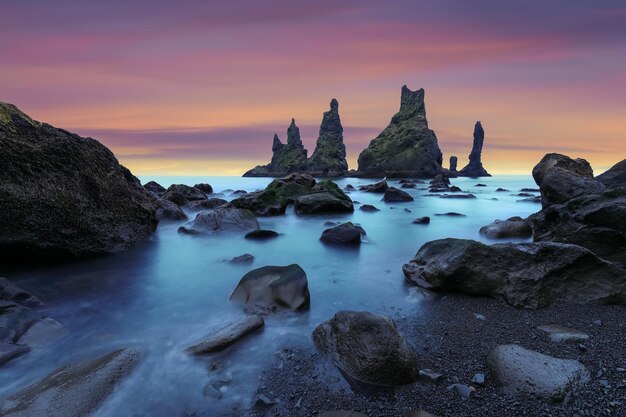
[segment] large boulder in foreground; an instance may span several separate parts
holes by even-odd
[[[529,221],[520,217],[516,216],[505,220],[496,220],[492,223],[484,226],[480,228],[479,232],[489,238],[496,239],[504,239],[514,237],[518,237],[523,238],[532,236],[532,229]]]
[[[476,296],[489,296],[502,299],[513,306],[535,308],[547,306],[554,302],[609,304],[626,304],[626,271],[598,257],[587,249],[574,245],[544,242],[540,243],[501,244],[487,245],[472,240],[452,239],[442,239],[426,243],[420,249],[413,260],[403,266],[403,271],[407,279],[425,288],[447,291],[456,291]]]
[[[561,154],[552,153],[546,155],[533,169],[532,174],[535,181],[540,188],[542,200],[542,204],[544,208],[554,204],[560,204],[565,203],[571,199],[582,196],[598,194],[605,189],[604,185],[593,177],[593,171],[589,163],[583,159],[573,159]]]
[[[241,233],[259,229],[259,224],[253,213],[249,210],[232,208],[217,208],[217,209],[201,211],[196,215],[195,219],[178,228],[178,233],[193,234],[206,234],[224,232],[237,232]]]
[[[314,343],[321,352],[329,357],[335,365],[347,376],[357,381],[379,385],[398,385],[411,383],[416,380],[416,355],[391,319],[367,312],[340,311],[331,319],[323,323],[316,328],[312,335]]]
[[[119,164],[112,152],[94,139],[79,136],[32,119],[12,105],[0,102],[0,219],[0,257],[4,262],[37,261],[111,253],[126,249],[143,240],[154,232],[157,222],[149,194],[129,170]]]
[[[609,188],[622,187],[626,187],[626,158],[613,166],[605,172],[597,176],[596,179]]]
[[[307,277],[305,272],[297,263],[286,266],[266,266],[252,270],[244,275],[230,297],[232,301],[254,306],[266,307],[281,306],[286,307],[294,311],[308,307],[310,300]]]
[[[585,367],[578,360],[556,358],[535,351],[529,350],[517,345],[500,345],[493,349],[487,357],[487,365],[503,392],[510,395],[524,394],[557,401],[563,400],[570,392],[574,385],[587,383],[591,377]]]
[[[442,171],[442,154],[434,131],[428,128],[424,99],[425,93],[423,89],[412,91],[405,84],[401,91],[401,103],[399,112],[393,116],[390,123],[376,138],[372,140],[367,148],[360,153],[358,160],[358,176],[369,177],[385,176],[394,177],[433,177]]]
[[[552,205],[531,216],[530,219],[533,225],[533,241],[559,242],[580,245],[592,251],[597,255],[603,258],[617,263],[626,269],[626,187],[607,189],[603,193],[571,199],[564,204]]]
[[[0,415],[7,417],[84,417],[92,415],[113,392],[117,385],[130,375],[139,362],[139,353],[129,349],[120,349],[99,358],[61,367],[40,381],[11,396],[0,403]]]

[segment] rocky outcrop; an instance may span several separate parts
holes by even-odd
[[[528,237],[532,236],[532,229],[529,221],[520,217],[516,216],[505,220],[496,220],[492,223],[484,226],[480,228],[479,232],[489,238],[496,239],[504,239],[514,237]]]
[[[450,156],[449,163],[449,171],[452,173],[456,173],[457,171],[458,158],[455,156]]]
[[[264,321],[262,317],[258,315],[250,315],[236,322],[232,323],[218,331],[212,333],[188,348],[187,352],[194,354],[205,354],[222,351],[231,346],[248,335],[264,327]]]
[[[154,196],[156,197],[152,199],[153,206],[156,208],[156,216],[159,221],[168,220],[183,220],[187,219],[187,215],[183,212],[179,205],[176,204],[169,200]]]
[[[273,154],[270,164],[262,166],[258,166],[250,170],[243,175],[245,177],[251,177],[284,176],[293,172],[301,172],[306,169],[307,151],[304,147],[300,138],[300,132],[293,118],[287,130],[287,144],[283,144],[280,140],[277,134],[274,135],[272,149]]]
[[[598,257],[588,250],[579,246],[547,242],[515,244],[511,243],[487,245],[472,240],[452,239],[430,241],[422,246],[413,260],[403,266],[403,271],[407,279],[425,288],[447,291],[456,291],[476,296],[489,296],[502,299],[513,306],[535,308],[547,306],[554,302],[609,304],[626,304],[626,271]]]
[[[299,197],[296,199],[294,207],[296,213],[301,215],[316,214],[345,213],[350,213],[354,211],[354,206],[352,200],[333,182],[327,179],[320,182],[313,188],[313,192]]]
[[[286,307],[294,311],[308,307],[310,300],[307,277],[305,272],[297,263],[286,266],[267,266],[255,269],[244,275],[230,297],[232,301],[254,306],[266,307],[281,306]]]
[[[593,171],[589,163],[583,159],[572,159],[564,155],[552,153],[546,155],[533,169],[532,174],[534,179],[541,191],[542,205],[545,208],[553,204],[563,204],[574,198],[584,196],[598,194],[605,190],[605,185],[593,178]]]
[[[338,103],[336,99],[332,99],[330,103],[330,110],[324,113],[320,128],[315,150],[306,163],[306,172],[314,176],[332,177],[345,176],[348,170],[348,165],[346,159],[346,149],[343,140],[343,129],[340,119],[338,109]]]
[[[609,188],[622,187],[626,187],[626,158],[616,164],[604,173],[597,176],[596,179]]]
[[[173,184],[168,188],[166,192],[162,194],[162,198],[171,201],[180,206],[192,201],[206,200],[207,196],[204,192],[197,188],[182,184]]]
[[[112,152],[94,139],[79,136],[32,119],[12,105],[0,102],[0,230],[0,257],[3,262],[34,262],[117,252],[128,248],[143,240],[154,232],[157,222],[154,209],[150,201],[150,195],[128,169],[120,165]]]
[[[247,232],[259,229],[259,225],[257,219],[251,211],[243,209],[229,208],[217,208],[217,209],[202,211],[197,214],[195,219],[178,228],[178,233],[191,234],[207,234],[228,232],[237,233]]]
[[[572,388],[578,384],[584,384],[590,380],[589,374],[585,367],[577,360],[557,358],[524,348],[518,345],[500,345],[493,349],[487,357],[487,365],[503,392],[510,395],[524,394],[557,401],[562,401],[570,393]]]
[[[367,312],[340,311],[330,320],[321,324],[313,331],[312,338],[317,348],[324,354],[330,358],[334,365],[350,378],[360,382],[379,385],[398,385],[412,383],[417,379],[416,355],[391,319]]]
[[[424,90],[410,91],[406,85],[402,87],[400,110],[392,118],[390,123],[376,138],[372,140],[367,148],[360,153],[358,160],[358,175],[365,177],[433,177],[442,171],[442,156],[435,133],[428,128],[424,99]]]
[[[349,222],[324,230],[320,238],[321,241],[325,243],[334,245],[357,246],[361,244],[361,236],[366,234],[364,230],[359,226],[357,226],[350,222]]]
[[[474,177],[478,177],[491,176],[484,168],[482,164],[481,158],[484,139],[484,131],[479,120],[475,125],[473,136],[473,145],[469,157],[469,163],[463,169],[458,172],[457,176]]]
[[[5,399],[0,405],[0,415],[7,417],[84,417],[92,415],[113,392],[117,386],[132,372],[139,362],[139,353],[129,349],[120,349],[99,358],[72,365],[67,365],[58,369],[40,381]]]

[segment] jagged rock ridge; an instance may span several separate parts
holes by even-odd
[[[306,164],[305,172],[315,176],[344,176],[348,170],[348,165],[346,159],[346,149],[343,140],[343,128],[340,119],[338,109],[338,103],[336,99],[332,99],[330,103],[330,110],[324,113],[320,128],[315,150],[309,159]]]

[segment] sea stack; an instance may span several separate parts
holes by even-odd
[[[423,88],[412,92],[405,84],[401,91],[401,103],[399,112],[393,116],[390,123],[376,138],[372,140],[367,148],[360,153],[358,160],[358,175],[365,177],[420,177],[431,178],[442,172],[442,156],[435,133],[428,126],[424,98],[425,93]]]
[[[455,156],[451,156],[450,159],[449,168],[450,172],[455,173],[457,172],[457,168],[458,158]]]
[[[300,136],[299,128],[297,126],[293,118],[287,130],[287,144],[283,144],[280,140],[277,134],[274,135],[272,149],[273,154],[270,164],[256,167],[246,172],[243,177],[256,177],[277,176],[275,177],[285,176],[290,173],[297,172],[304,170],[307,156],[307,151],[303,146]]]
[[[472,177],[478,177],[491,176],[484,168],[482,164],[481,157],[484,140],[484,131],[480,121],[477,121],[475,125],[473,137],[473,144],[471,152],[469,156],[469,162],[458,174],[459,176]]]
[[[341,176],[345,176],[348,170],[348,166],[346,158],[346,149],[343,140],[343,129],[340,119],[338,109],[338,100],[332,99],[330,103],[330,110],[324,113],[320,128],[315,150],[307,162],[305,172],[315,176],[332,177]]]

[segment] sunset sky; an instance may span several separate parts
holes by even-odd
[[[429,125],[437,134],[446,165],[450,155],[457,155],[463,167],[470,150],[474,121],[481,120],[486,133],[483,163],[491,173],[528,173],[546,152],[557,152],[590,160],[597,174],[626,156],[626,5],[623,1],[581,0],[504,2],[479,0],[399,1],[362,0],[270,1],[54,0],[0,0],[0,101],[11,102],[36,119],[100,140],[114,151],[120,161],[138,175],[174,174],[189,175],[239,175],[252,166],[270,161],[273,132],[286,141],[286,129],[293,116],[300,127],[305,147],[312,153],[322,115],[333,97],[338,99],[350,167],[356,169],[357,155],[387,124],[399,107],[400,87],[405,83],[412,89],[425,88]]]

